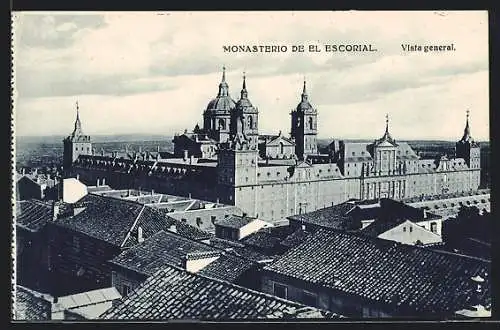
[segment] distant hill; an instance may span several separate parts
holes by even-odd
[[[153,141],[172,140],[172,136],[166,135],[158,135],[136,134],[127,134],[123,135],[92,135],[91,137],[93,142],[99,143],[102,142],[126,142],[149,141]],[[65,136],[59,135],[53,135],[49,136],[16,136],[16,143],[42,143],[46,144],[57,143],[61,143]]]

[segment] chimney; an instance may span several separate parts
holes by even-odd
[[[60,212],[60,205],[56,202],[54,202],[53,207],[53,220],[57,220],[58,217]]]
[[[190,157],[190,164],[193,164],[194,160],[194,156],[192,154]]]
[[[220,201],[218,197],[216,200],[216,204],[219,204]]]
[[[78,173],[76,176],[77,181],[78,180],[80,179],[80,175]]]
[[[426,219],[427,217],[427,212],[424,208],[423,213],[423,218]]]
[[[187,161],[188,157],[188,150],[184,150],[184,154],[183,159],[185,161]]]
[[[200,251],[196,252],[187,253],[184,259],[184,266],[187,272],[196,273],[204,268],[214,261],[218,259],[220,255],[219,251]]]
[[[170,232],[177,233],[177,228],[175,224],[173,224],[169,227],[168,231],[169,230]]]
[[[143,232],[142,227],[139,226],[138,228],[137,235],[139,244],[140,243],[144,242]]]
[[[189,199],[193,198],[191,197],[191,193],[190,192],[188,196],[189,198]]]
[[[151,194],[152,195],[154,195],[154,189],[152,189]]]
[[[25,173],[25,169],[23,166],[22,170],[22,174],[24,177]]]
[[[161,152],[160,151],[160,147],[158,145],[157,147],[157,153]]]
[[[102,180],[101,185],[104,186],[105,184],[105,178],[102,178]]]

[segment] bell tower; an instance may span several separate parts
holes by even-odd
[[[296,144],[296,154],[299,159],[305,159],[309,155],[314,155],[318,153],[317,144],[317,110],[309,103],[308,96],[306,89],[306,82],[304,79],[303,90],[301,97],[301,101],[295,109],[291,113],[291,135],[294,139]]]
[[[72,166],[74,162],[78,159],[79,155],[92,155],[92,145],[91,141],[90,136],[83,133],[79,112],[79,105],[76,101],[76,119],[74,125],[74,129],[72,133],[67,137],[63,141],[64,146],[63,157],[63,171],[66,176],[70,175],[72,170]]]
[[[235,110],[231,118],[230,136],[234,137],[238,135],[240,140],[247,140],[251,150],[257,149],[258,143],[258,108],[253,106],[248,97],[248,92],[246,86],[246,77],[244,72],[243,77],[243,82],[240,99],[237,101]]]

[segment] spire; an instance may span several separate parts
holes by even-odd
[[[469,119],[470,113],[469,109],[467,109],[466,114],[466,125],[464,129],[464,134],[462,138],[462,141],[468,141],[472,140],[471,134],[470,132]]]
[[[306,85],[306,80],[304,76],[303,86],[302,99],[302,101],[307,101],[308,95],[307,96]]]
[[[241,97],[242,99],[246,99],[248,95],[248,93],[246,87],[246,74],[247,73],[243,72],[243,84],[241,92]]]
[[[74,126],[73,136],[78,136],[83,135],[83,132],[81,127],[81,123],[79,115],[79,105],[77,100],[76,102],[76,118]]]
[[[386,136],[389,135],[389,116],[390,115],[386,114],[386,125],[385,134]]]
[[[224,66],[223,66],[223,70],[221,83],[219,85],[219,91],[218,96],[228,96],[228,84],[226,83],[226,79],[225,75],[226,71],[226,67]]]
[[[389,132],[389,116],[390,115],[386,114],[386,125],[384,134],[382,138],[376,141],[377,144],[387,141],[392,144],[394,145],[395,143],[395,141],[391,136]]]

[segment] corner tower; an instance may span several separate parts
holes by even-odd
[[[64,145],[63,158],[63,172],[67,175],[71,174],[72,166],[73,162],[81,155],[92,155],[92,145],[91,140],[89,135],[85,135],[83,132],[79,114],[79,106],[77,101],[76,103],[76,118],[73,132],[67,137],[63,141]]]
[[[463,136],[456,144],[456,156],[459,158],[463,158],[471,170],[472,169],[480,169],[480,147],[478,143],[474,141],[471,135],[469,123],[469,110],[467,110],[466,115],[466,123]]]
[[[306,87],[306,82],[304,79],[303,90],[301,97],[301,101],[295,109],[291,113],[291,135],[294,139],[296,144],[296,154],[299,159],[303,159],[307,157],[307,155],[313,155],[318,153],[317,144],[317,110],[309,103]]]

